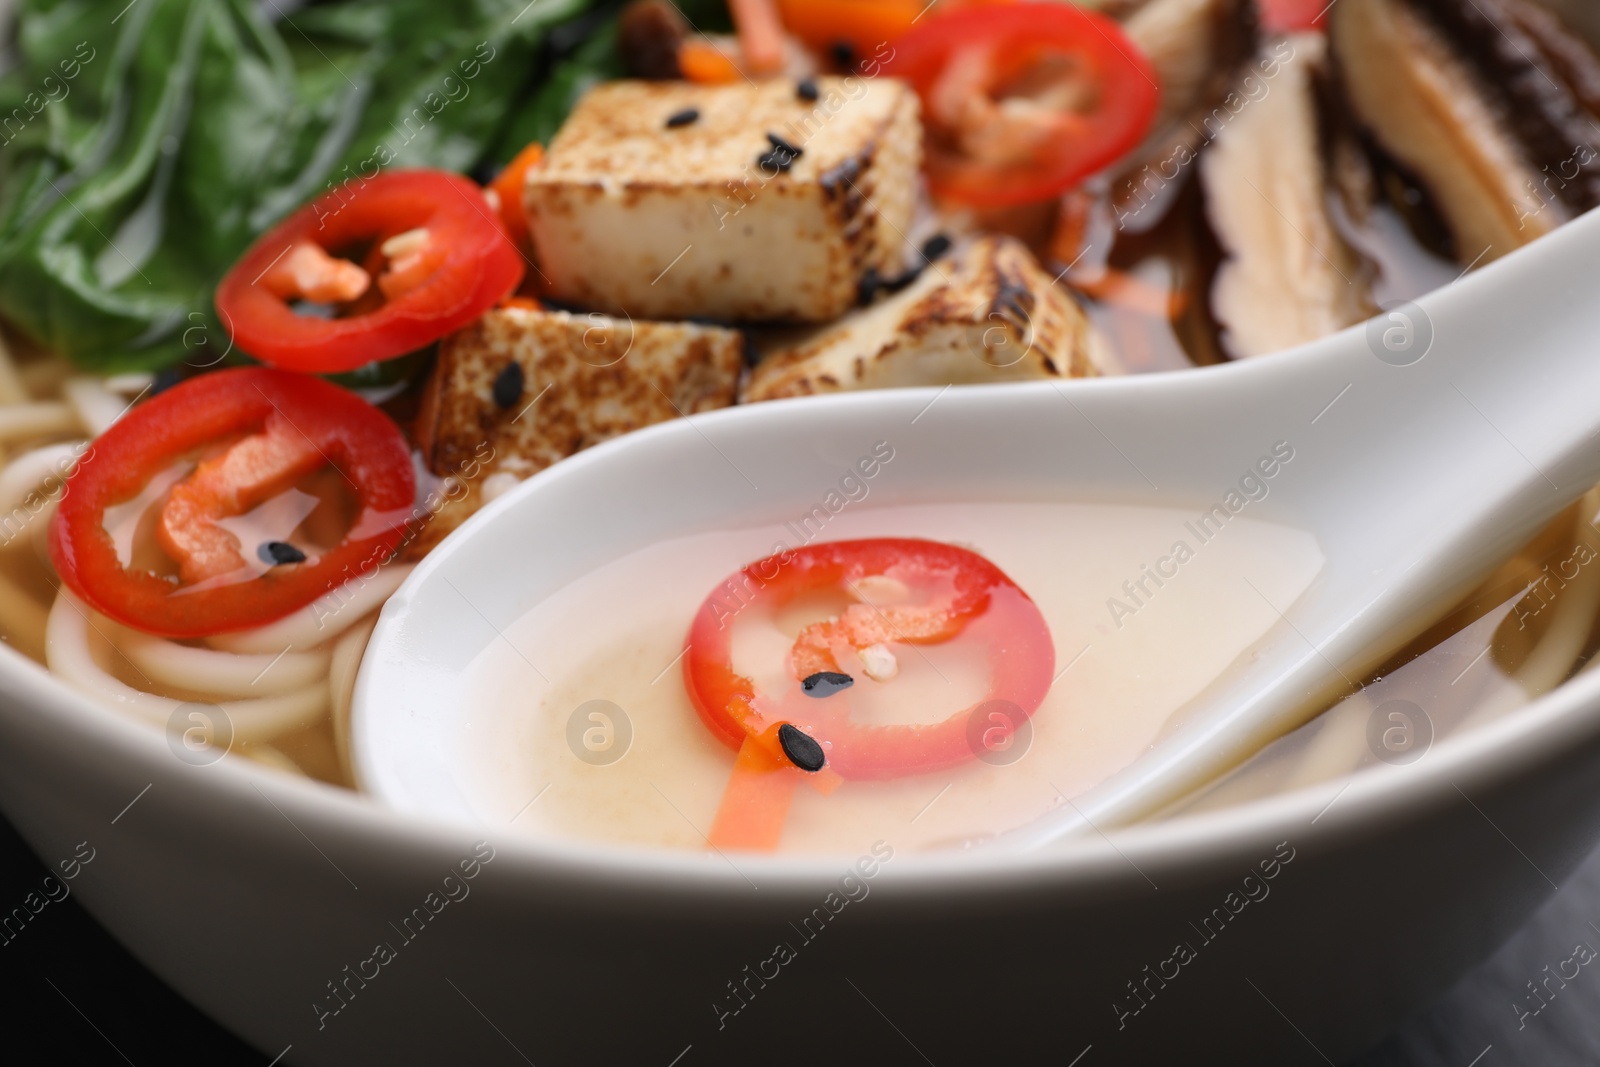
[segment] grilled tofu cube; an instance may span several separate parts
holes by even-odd
[[[980,239],[927,266],[914,282],[894,295],[848,315],[833,325],[785,336],[767,346],[745,389],[743,400],[754,401],[845,390],[1095,376],[1115,370],[1078,305],[1041,267],[1024,245],[1012,238],[991,236]]]
[[[821,77],[818,101],[803,100],[788,80],[716,87],[677,82],[616,81],[589,90],[552,142],[542,165],[530,170],[524,201],[540,266],[555,300],[639,318],[707,318],[726,321],[826,322],[853,307],[862,277],[870,270],[889,276],[900,272],[917,189],[921,150],[917,97],[905,84],[887,79]]]
[[[443,342],[413,431],[428,467],[448,482],[447,500],[405,554],[418,556],[500,491],[583,448],[651,424],[732,404],[743,365],[744,338],[737,330],[686,323],[631,321],[599,315],[505,307],[490,312]]]

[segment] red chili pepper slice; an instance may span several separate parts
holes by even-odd
[[[988,744],[1000,742],[1038,708],[1053,681],[1054,650],[1047,624],[1036,605],[1001,569],[975,553],[950,545],[918,539],[880,538],[813,545],[768,557],[737,572],[702,604],[688,634],[683,673],[688,695],[707,728],[741,753],[710,838],[714,847],[775,848],[794,785],[808,776],[786,759],[777,732],[789,722],[823,745],[827,759],[825,788],[844,780],[881,780],[948,769],[978,755],[970,733],[974,713],[995,700],[1015,705],[1021,714],[1009,727],[985,725]],[[802,695],[800,681],[820,671],[839,671],[874,644],[941,644],[961,639],[985,651],[991,687],[984,700],[932,724],[871,725],[851,717],[849,689],[821,700]],[[850,593],[865,579],[880,576],[903,583],[918,599],[887,607],[858,601],[835,618],[808,627],[798,636],[787,663],[794,688],[783,694],[763,694],[732,666],[733,615],[754,606],[774,610],[802,594],[836,587]],[[745,591],[737,600],[729,600],[728,587]]]
[[[923,103],[926,164],[931,187],[937,196],[978,207],[999,207],[1036,202],[1056,196],[1118,159],[1140,142],[1153,120],[1159,95],[1153,67],[1115,21],[1063,2],[968,5],[926,17],[894,44],[895,54],[884,67],[884,74],[909,80]]]
[[[237,368],[194,377],[130,410],[101,435],[70,477],[50,530],[51,555],[57,571],[72,591],[103,614],[144,632],[175,638],[195,638],[256,627],[282,618],[386,559],[402,539],[415,499],[415,476],[406,440],[387,416],[352,393],[319,379],[265,368]],[[244,512],[327,464],[336,468],[352,486],[359,511],[343,543],[316,558],[272,568],[258,576],[246,566],[239,541],[217,522]],[[177,578],[124,566],[104,524],[106,509],[138,497],[153,478],[205,448],[227,444],[224,451],[203,461],[170,491],[161,513],[156,538],[178,566]]]
[[[354,180],[306,205],[257,241],[225,277],[216,293],[216,308],[242,351],[281,368],[316,373],[338,373],[415,351],[468,324],[514,290],[522,278],[525,262],[478,185],[463,177],[442,171],[410,170]],[[375,281],[358,266],[395,237],[402,240]],[[330,294],[337,306],[333,319],[297,314],[291,303],[296,297],[326,303]]]

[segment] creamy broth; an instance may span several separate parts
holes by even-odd
[[[997,564],[1035,600],[1048,622],[1056,650],[1057,681],[1032,719],[1032,738],[1016,760],[1002,766],[973,760],[951,770],[884,782],[847,781],[828,797],[804,787],[797,792],[782,838],[787,851],[852,851],[891,835],[897,846],[928,847],[968,842],[1017,826],[1082,792],[1136,759],[1159,736],[1172,714],[1280,624],[1277,610],[1297,600],[1315,578],[1324,560],[1312,535],[1239,516],[1202,543],[1190,511],[1114,505],[999,503],[893,507],[842,513],[827,526],[825,540],[907,535],[950,542],[976,551]],[[691,619],[704,598],[733,572],[794,535],[776,526],[710,534],[657,544],[613,562],[556,592],[512,625],[474,661],[464,680],[473,717],[458,734],[466,766],[483,768],[478,781],[462,784],[485,812],[499,812],[526,831],[617,842],[701,848],[728,779],[734,753],[703,727],[684,690],[680,657]],[[859,678],[852,690],[852,713],[882,723],[941,720],[983,699],[986,680],[936,645],[896,647],[901,673],[888,683]],[[797,684],[782,674],[783,655],[802,623],[830,615],[838,606],[737,620],[733,665],[762,688]],[[603,746],[606,723],[575,712],[590,701],[610,701],[614,745],[632,730],[624,755],[609,764],[576,758],[583,729]]]

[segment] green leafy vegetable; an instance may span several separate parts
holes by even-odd
[[[497,162],[509,161],[524,145],[536,140],[547,145],[584,92],[602,81],[628,76],[617,47],[618,16],[602,8],[551,33],[549,42],[558,48],[550,70],[510,121],[494,154]],[[674,5],[693,30],[710,34],[732,33],[733,25],[726,0],[674,0]]]
[[[273,0],[162,0],[27,0],[18,19],[18,63],[0,84],[0,315],[33,339],[91,369],[108,371],[216,361],[228,350],[228,330],[214,321],[211,295],[217,281],[256,235],[303,202],[343,181],[392,168],[423,165],[468,171],[500,140],[536,64],[539,45],[549,30],[583,12],[591,0],[345,0],[284,12]]]
[[[504,159],[511,159],[521,147],[535,140],[548,144],[582,94],[600,81],[624,76],[626,72],[617,51],[617,20],[613,17],[605,22],[567,56],[558,59],[549,75],[526,106],[517,113],[509,125],[497,155]]]

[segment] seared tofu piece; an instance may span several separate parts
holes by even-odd
[[[551,296],[562,302],[640,318],[707,318],[725,321],[826,322],[853,307],[861,280],[870,269],[885,277],[900,273],[919,180],[921,137],[917,97],[905,84],[889,79],[819,77],[817,101],[803,100],[789,79],[719,87],[679,82],[614,81],[590,89],[553,140],[542,165],[530,171],[524,200],[537,256]]]
[[[632,321],[599,315],[507,307],[497,309],[442,341],[414,431],[425,462],[441,478],[452,479],[448,500],[406,554],[413,556],[425,551],[489,499],[530,475],[593,444],[657,422],[733,404],[743,363],[744,338],[737,330],[687,323]]]
[[[1044,272],[1024,244],[1010,237],[990,236],[980,239],[927,266],[912,284],[882,301],[854,312],[830,326],[787,337],[766,348],[741,397],[753,401],[845,390],[1095,376],[1115,370],[1097,345],[1086,317],[1075,301]]]

